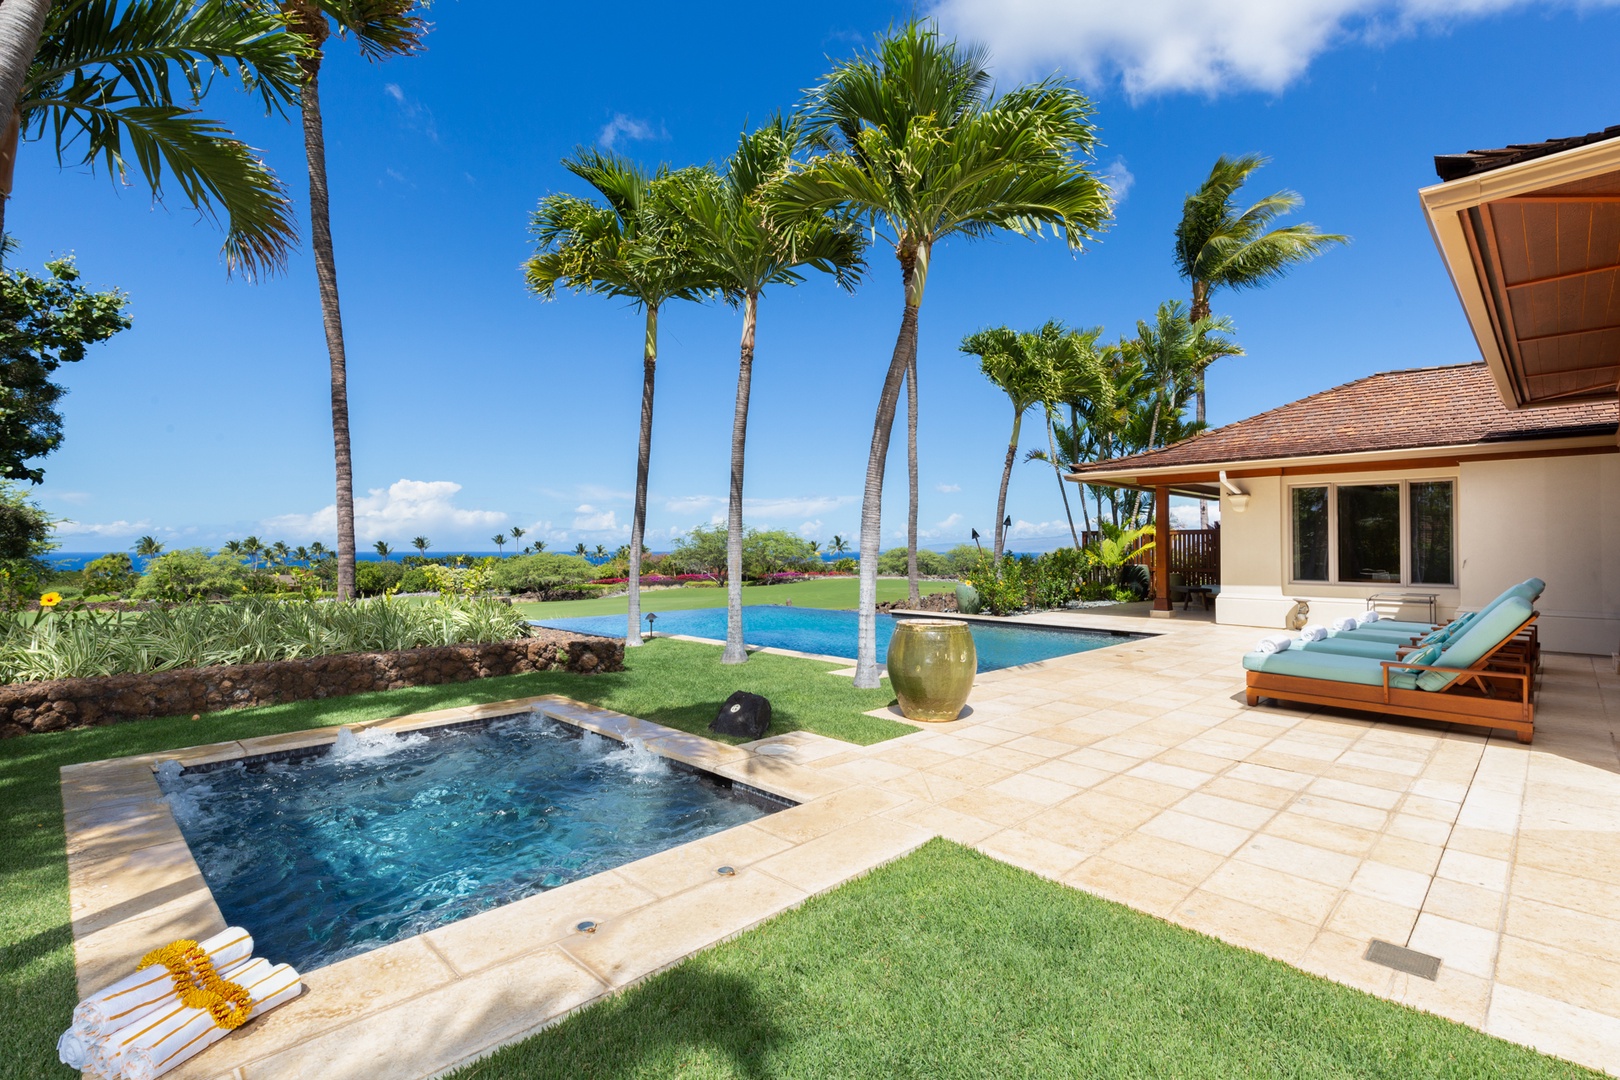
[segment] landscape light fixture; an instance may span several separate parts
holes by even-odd
[[[970,532],[972,541],[978,546],[980,553],[982,557],[982,543],[980,543],[980,535],[976,529],[971,529]]]

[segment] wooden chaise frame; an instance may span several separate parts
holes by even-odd
[[[1521,636],[1538,618],[1536,612],[1492,650],[1467,669],[1414,664],[1403,661],[1381,661],[1383,680],[1381,687],[1332,680],[1247,671],[1246,701],[1254,706],[1263,698],[1346,708],[1389,715],[1448,722],[1514,732],[1520,743],[1530,743],[1533,737],[1535,665],[1511,648],[1516,642],[1522,647],[1524,640]],[[1439,691],[1391,687],[1390,670],[1435,671],[1459,676]]]

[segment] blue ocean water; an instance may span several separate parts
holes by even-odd
[[[227,923],[244,927],[255,937],[255,952],[307,971],[749,821],[769,812],[634,744],[627,746],[533,714],[482,725],[442,728],[433,733],[343,732],[336,747],[321,756],[286,762],[261,762],[187,774],[167,763],[158,775],[174,814]]]
[[[848,611],[769,605],[749,605],[744,608],[744,640],[750,645],[779,648],[854,659],[857,646],[857,613]],[[1119,644],[1144,635],[1080,629],[1049,629],[1010,624],[996,625],[971,622],[980,673]],[[714,608],[658,613],[651,627],[658,632],[716,639],[726,638],[726,609]],[[541,626],[623,638],[627,618],[616,615],[542,620]],[[891,615],[878,614],[876,627],[879,663],[884,662],[896,621]]]

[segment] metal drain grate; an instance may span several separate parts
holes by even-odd
[[[1442,962],[1440,958],[1382,940],[1372,939],[1364,957],[1368,961],[1432,981],[1436,980]]]

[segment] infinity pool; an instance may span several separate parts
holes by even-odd
[[[857,645],[857,616],[856,612],[771,605],[751,605],[744,608],[744,631],[747,644],[854,659]],[[1078,629],[1049,629],[1017,624],[971,623],[980,673],[1100,648],[1147,636],[1133,633]],[[726,633],[726,609],[716,608],[658,613],[652,627],[658,632],[724,640]],[[616,615],[543,620],[541,626],[623,638],[627,617]],[[884,662],[896,619],[879,613],[876,626],[879,663]]]
[[[227,923],[248,928],[259,952],[307,971],[752,820],[785,806],[670,762],[634,743],[625,745],[534,714],[482,724],[466,724],[403,735],[343,732],[332,749],[299,760],[235,762],[226,767],[186,772],[169,762],[159,770],[160,785]]]

